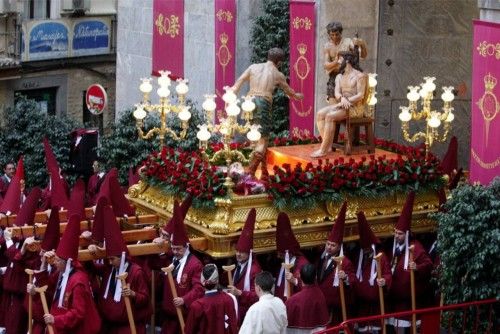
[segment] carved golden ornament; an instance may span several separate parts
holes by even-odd
[[[479,156],[476,151],[472,148],[471,149],[471,155],[476,163],[482,167],[484,169],[494,169],[500,166],[500,157],[498,157],[492,162],[484,162]]]
[[[221,43],[217,53],[217,56],[219,63],[222,67],[223,71],[223,75],[222,82],[225,83],[225,75],[226,67],[232,59],[232,55],[228,47],[227,48],[228,38],[229,40],[227,33],[223,33],[219,35],[219,39]]]
[[[299,56],[295,62],[293,67],[297,76],[300,81],[301,92],[303,92],[304,80],[308,77],[311,68],[307,59],[305,55],[307,52],[307,45],[303,43],[299,43],[297,46],[297,51],[299,52]],[[303,99],[302,101],[301,99],[300,104],[301,105],[300,110],[295,106],[295,101],[292,101],[292,106],[296,114],[301,117],[307,117],[312,111],[312,105],[306,110],[304,111]]]
[[[292,22],[292,25],[294,29],[298,30],[302,28],[306,30],[310,30],[312,27],[312,21],[307,17],[302,18],[300,17],[295,17]]]
[[[484,57],[493,56],[498,60],[500,60],[500,43],[488,43],[487,41],[483,41],[482,43],[481,41],[477,47],[477,50],[480,55]]]
[[[489,73],[483,78],[485,89],[485,91],[483,95],[476,103],[481,111],[483,116],[485,127],[485,136],[483,144],[488,147],[489,129],[490,123],[496,116],[500,109],[500,104],[497,99],[495,93],[494,95],[493,90],[497,84],[497,79]]]
[[[233,14],[228,10],[219,9],[219,10],[216,15],[218,20],[221,21],[225,21],[228,23],[232,22],[233,18]]]
[[[170,15],[170,17],[169,18],[160,13],[155,21],[155,25],[160,36],[164,34],[169,35],[170,35],[171,38],[175,38],[179,33],[180,26],[179,21],[179,17],[175,15]]]
[[[216,198],[215,208],[209,209],[196,208],[191,207],[186,216],[185,223],[190,237],[204,238],[206,247],[198,250],[206,253],[215,258],[220,258],[234,256],[234,249],[249,212],[252,208],[256,208],[256,221],[254,235],[254,252],[259,253],[275,251],[276,247],[275,241],[276,235],[275,227],[279,211],[273,205],[267,194],[245,196],[233,196],[229,198]],[[380,237],[392,236],[394,227],[407,196],[402,193],[378,199],[359,198],[346,195],[348,206],[344,237],[344,242],[358,239],[356,212],[363,209],[373,231]],[[289,215],[294,234],[302,247],[311,247],[324,244],[342,203],[318,203],[307,210],[287,208],[283,210]],[[161,190],[152,186],[145,185],[140,187],[133,186],[141,191],[138,196],[129,198],[139,212],[158,215],[164,224],[172,215],[174,196],[164,194]],[[428,218],[428,213],[436,211],[438,204],[437,194],[433,192],[417,193],[413,213],[412,230],[418,233],[435,230],[436,222]],[[129,189],[129,194],[135,192]]]

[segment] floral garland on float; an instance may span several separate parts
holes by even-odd
[[[255,180],[244,173],[243,166],[239,163],[233,164],[229,170],[230,175],[236,185],[233,191],[238,195],[247,195],[267,193],[276,207],[308,208],[321,201],[341,201],[345,192],[355,196],[374,198],[399,192],[406,192],[410,190],[437,190],[445,185],[439,159],[431,153],[426,160],[424,146],[413,147],[402,145],[384,139],[376,139],[376,147],[399,154],[396,158],[388,159],[385,155],[377,157],[373,155],[364,156],[357,162],[353,159],[319,160],[317,166],[309,163],[305,166],[299,163],[294,166],[287,164],[273,167],[273,173],[263,176],[261,180]],[[161,152],[153,152],[144,162],[142,176],[148,184],[158,188],[167,194],[181,197],[188,193],[193,196],[193,206],[199,208],[211,208],[215,206],[215,198],[228,196],[223,182],[227,174],[227,168],[217,166],[219,163],[210,164],[199,151],[187,151],[164,147]],[[275,137],[269,141],[275,146],[285,146],[320,142],[318,137]],[[246,156],[250,156],[251,148],[249,143],[232,143],[231,149],[238,150]],[[212,143],[204,152],[210,157],[224,147],[219,143]],[[224,165],[224,161],[219,162]]]

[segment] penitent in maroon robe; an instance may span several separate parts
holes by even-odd
[[[326,327],[329,321],[329,313],[325,298],[320,288],[316,285],[307,285],[302,287],[301,291],[291,296],[285,303],[287,311],[288,327],[300,329],[314,329],[320,327]]]
[[[298,281],[298,285],[291,284],[292,290],[291,288],[290,295],[292,295],[301,290],[302,284],[300,278],[300,271],[302,267],[309,263],[307,259],[302,255],[297,255],[295,260],[294,265],[291,269],[293,275]],[[280,270],[279,268],[275,277],[276,279],[275,293],[275,297],[278,297],[284,301],[286,301],[285,292],[285,285],[287,282],[284,273],[279,287],[278,284]]]
[[[83,271],[81,265],[77,262],[73,262],[74,268],[70,274],[64,294],[62,307],[58,307],[58,300],[54,299],[51,306],[50,312],[54,317],[54,329],[57,334],[91,334],[98,333],[101,326],[101,321],[96,307],[94,303],[90,286],[90,282],[87,274]]]
[[[252,260],[252,264],[249,278],[250,280],[250,291],[244,291],[245,277],[249,266],[245,266],[245,270],[239,277],[237,281],[234,281],[234,286],[238,289],[242,291],[241,295],[237,297],[238,301],[238,322],[241,326],[246,313],[250,307],[252,305],[257,302],[259,298],[255,292],[255,286],[254,284],[255,276],[262,271],[262,270],[255,256]]]
[[[6,249],[5,253],[8,259],[8,263],[6,269],[3,280],[3,290],[0,311],[2,314],[7,333],[25,333],[27,330],[27,313],[24,307],[24,301],[28,276],[25,272],[25,268],[34,269],[39,265],[39,257],[37,253],[27,251],[23,256],[20,250],[23,243],[22,241],[13,240],[14,242],[10,247]],[[4,243],[1,247],[5,247]]]
[[[318,285],[325,297],[329,311],[332,312],[332,324],[336,325],[340,323],[342,319],[340,295],[339,286],[333,286],[337,267],[337,263],[332,258],[322,274],[323,263],[327,259],[323,258],[319,262],[317,267],[318,279]],[[342,270],[347,274],[347,282],[344,280],[345,301],[346,305],[351,305],[353,302],[353,288],[356,284],[357,280],[352,263],[347,257],[344,257],[342,264]],[[349,319],[349,314],[346,315]]]
[[[187,258],[182,272],[179,272],[180,278],[180,283],[177,283],[176,276],[173,277],[178,296],[183,298],[184,302],[182,309],[185,317],[191,304],[196,300],[202,297],[204,293],[204,289],[201,284],[200,280],[203,267],[201,263],[193,254],[189,254]],[[180,328],[175,307],[173,303],[173,297],[171,291],[170,285],[166,276],[164,276],[165,284],[163,288],[163,297],[162,308],[165,313],[165,318],[163,319],[162,334],[175,334],[180,333]]]
[[[131,333],[125,303],[123,295],[119,302],[115,302],[113,293],[109,292],[107,298],[104,297],[108,281],[112,272],[112,267],[106,266],[98,297],[98,306],[103,322],[102,333],[119,334],[127,334]],[[128,274],[125,281],[130,285],[130,289],[135,292],[135,297],[130,297],[133,315],[137,334],[146,334],[146,324],[149,320],[152,311],[149,296],[149,290],[145,273],[137,264],[130,263],[126,270]]]
[[[210,334],[237,334],[237,318],[233,298],[226,293],[221,291],[213,290],[205,293],[204,297],[197,300],[192,303],[189,309],[189,313],[186,321],[185,334],[195,334],[199,333]]]
[[[380,310],[379,287],[375,278],[372,286],[370,284],[370,280],[372,261],[373,257],[370,251],[369,256],[365,255],[362,261],[363,261],[361,269],[362,271],[362,280],[359,280],[355,287],[357,317],[363,317],[375,315],[380,315]],[[382,255],[380,261],[382,277],[385,281],[385,285],[383,288],[383,292],[387,292],[390,288],[392,280],[392,276],[388,259],[385,255]],[[373,326],[381,327],[381,321],[369,323]],[[358,324],[362,327],[369,324]]]
[[[394,258],[390,257],[390,262],[393,273],[391,287],[389,291],[389,300],[388,305],[392,306],[387,312],[395,312],[411,310],[411,297],[410,270],[404,270],[405,251],[404,247],[400,255]],[[422,246],[418,241],[413,241],[410,243],[414,245],[414,262],[416,263],[415,280],[416,293],[417,297],[422,290],[422,288],[430,278],[430,274],[432,269],[432,263],[426,252]]]

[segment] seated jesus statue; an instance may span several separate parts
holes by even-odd
[[[335,98],[337,102],[320,109],[317,114],[316,124],[322,140],[320,148],[312,153],[311,157],[316,158],[324,156],[332,150],[334,123],[346,119],[348,114],[350,118],[354,118],[363,117],[364,109],[363,101],[365,96],[367,81],[367,76],[364,74],[359,66],[357,55],[349,51],[339,53],[339,62],[342,62],[340,73],[336,78],[335,89]]]

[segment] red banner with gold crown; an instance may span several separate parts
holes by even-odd
[[[216,123],[224,107],[224,103],[222,99],[224,93],[223,86],[232,86],[235,80],[235,60],[236,38],[236,4],[235,0],[215,0],[215,82],[217,111],[215,117]]]
[[[486,185],[496,176],[500,176],[500,87],[499,83],[500,79],[500,24],[475,20],[474,25],[472,86],[472,104],[471,111],[472,123],[470,169],[470,182],[479,182]]]
[[[159,75],[159,70],[166,70],[171,71],[171,76],[174,78],[184,77],[184,0],[154,0],[153,7],[153,36],[152,59],[152,69],[153,75]]]
[[[304,94],[304,98],[301,102],[290,98],[290,110],[289,119],[290,133],[297,136],[308,136],[314,134],[314,108],[315,86],[314,70],[315,66],[315,0],[309,1],[290,0],[290,86],[296,91]]]

